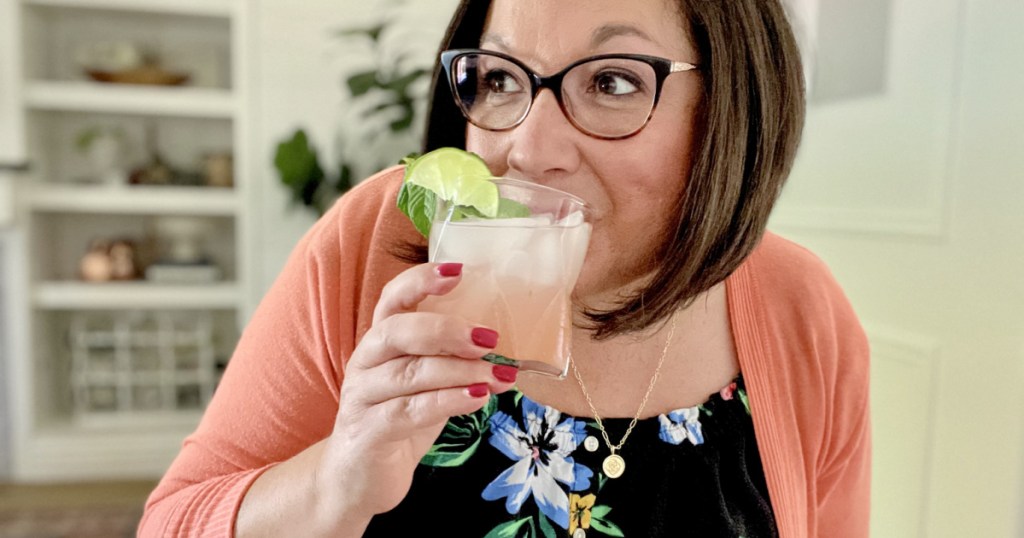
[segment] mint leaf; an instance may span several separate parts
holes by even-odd
[[[430,231],[436,204],[436,195],[431,191],[423,187],[407,182],[403,182],[397,201],[398,208],[408,217],[419,232],[425,237],[429,238]]]
[[[451,215],[451,221],[456,222],[467,219],[467,218],[482,219],[487,218],[475,208],[471,206],[465,206],[459,205],[454,208]]]
[[[530,217],[530,210],[528,206],[513,200],[504,198],[499,198],[499,205],[496,218],[523,218]]]
[[[497,212],[494,218],[525,218],[530,216],[530,209],[525,205],[510,199],[500,198]],[[451,220],[457,222],[468,218],[481,219],[485,219],[489,218],[474,207],[458,205],[452,213]]]

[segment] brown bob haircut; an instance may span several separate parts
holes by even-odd
[[[698,51],[704,92],[693,150],[692,169],[680,172],[680,181],[688,179],[685,192],[677,204],[677,226],[667,231],[647,285],[635,294],[624,296],[614,310],[586,312],[597,339],[644,329],[668,319],[677,309],[687,306],[705,292],[728,277],[756,247],[765,230],[769,214],[790,171],[798,147],[804,119],[805,97],[801,60],[793,33],[780,0],[663,0],[678,3],[679,14]],[[425,151],[447,146],[465,148],[467,123],[457,107],[440,67],[436,65],[424,143]],[[461,0],[440,48],[478,48],[491,0]]]

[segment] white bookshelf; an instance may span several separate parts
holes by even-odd
[[[27,84],[25,91],[26,103],[30,109],[72,112],[92,112],[122,114],[140,114],[150,116],[163,116],[230,119],[234,117],[238,108],[237,100],[231,91],[223,89],[175,87],[116,86],[92,82],[34,81]]]
[[[17,239],[7,258],[18,260],[6,272],[7,284],[18,291],[9,295],[9,315],[14,318],[8,385],[12,394],[12,477],[19,481],[53,481],[159,477],[179,449],[181,441],[195,427],[212,388],[233,347],[250,306],[250,219],[246,211],[251,190],[247,78],[248,0],[9,0],[0,31],[18,45],[7,49],[15,65],[0,63],[0,98],[20,121],[0,125],[0,137],[26,141],[26,155],[33,166],[13,187]],[[202,220],[207,226],[202,243],[221,278],[209,283],[169,284],[141,279],[93,283],[80,280],[79,261],[93,239],[127,238],[141,247],[157,249],[168,217]],[[208,320],[213,336],[203,347],[201,363],[175,371],[187,346],[128,347],[120,352],[121,374],[90,372],[73,335],[84,319],[110,317],[114,319],[167,319],[174,316]],[[169,67],[191,74],[182,86],[147,86],[90,81],[72,57],[76,48],[94,41],[143,41],[171,59]],[[83,176],[87,157],[75,145],[76,137],[91,125],[120,128],[137,154],[153,150],[183,178],[179,185],[128,185],[128,172],[144,163],[126,152],[123,182]],[[227,152],[233,156],[233,183],[228,186],[197,185],[193,180],[202,180],[205,158]],[[114,386],[122,398],[117,406],[82,412],[83,397],[92,385]],[[160,387],[163,403],[155,408],[132,404],[137,387]],[[162,370],[151,374],[129,365],[148,353],[162,356]],[[199,400],[173,396],[177,386],[198,390]],[[139,331],[132,339],[157,333],[143,326]]]
[[[24,0],[24,5],[71,9],[116,10],[136,12],[140,13],[171,14],[228,18],[232,15],[235,3],[230,0]]]
[[[105,310],[110,309],[123,310],[146,309],[234,309],[240,301],[240,291],[235,283],[223,283],[203,285],[169,285],[138,282],[120,283],[83,283],[75,281],[60,282],[48,281],[36,285],[33,300],[37,308],[57,310]]]
[[[239,195],[232,189],[214,189],[202,187],[160,186],[123,186],[119,187],[58,185],[35,187],[26,193],[26,200],[33,210],[39,212],[159,215],[176,215],[233,216],[240,211]]]

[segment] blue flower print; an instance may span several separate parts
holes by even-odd
[[[679,445],[685,440],[689,440],[694,446],[703,444],[704,441],[701,424],[699,420],[699,407],[691,407],[673,411],[666,415],[659,415],[660,429],[659,436],[661,440],[674,445]]]
[[[588,468],[575,462],[571,454],[586,437],[584,422],[568,418],[560,422],[560,411],[544,406],[522,397],[523,429],[509,414],[498,411],[490,419],[490,444],[516,463],[502,473],[483,490],[482,497],[490,501],[506,498],[506,509],[511,514],[517,514],[531,494],[543,514],[566,530],[569,524],[569,495],[559,483],[566,485],[571,492],[589,488],[593,472]]]

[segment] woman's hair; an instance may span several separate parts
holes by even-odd
[[[696,122],[691,170],[680,171],[680,181],[688,181],[676,208],[678,216],[675,229],[667,230],[651,277],[644,289],[624,297],[614,310],[586,312],[597,339],[639,330],[668,319],[673,312],[692,303],[697,297],[728,277],[754,249],[764,233],[770,212],[791,169],[801,135],[805,107],[802,68],[796,41],[780,0],[664,0],[676,3],[686,31],[698,50],[704,96]],[[442,70],[436,65],[424,144],[425,151],[447,146],[466,148],[466,123],[454,101]],[[491,0],[461,0],[440,48],[478,48]]]

